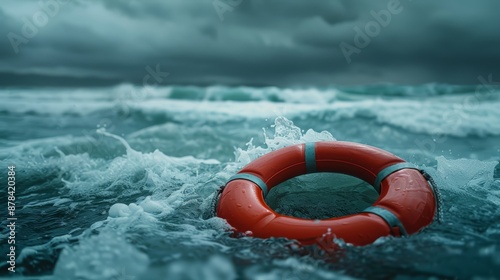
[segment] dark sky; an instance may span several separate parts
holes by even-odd
[[[500,74],[500,0],[461,1],[359,0],[337,1],[315,0],[101,0],[38,0],[34,1],[3,0],[0,9],[0,86],[21,86],[38,85],[61,86],[98,86],[126,82],[138,84],[219,84],[240,85],[315,86],[382,83],[417,84],[434,82],[456,84],[478,84],[477,77],[492,74],[495,80]]]

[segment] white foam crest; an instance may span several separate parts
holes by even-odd
[[[207,101],[165,100],[146,100],[142,102],[128,103],[128,110],[141,112],[142,114],[155,116],[157,115],[173,117],[182,121],[194,120],[199,121],[200,119],[207,120],[222,121],[239,117],[250,119],[272,118],[280,115],[293,116],[299,115],[320,110],[328,105],[319,106],[312,104],[301,104],[275,103],[266,101],[250,102],[220,101],[206,102]]]
[[[327,121],[337,121],[345,119],[352,119],[358,117],[374,119],[381,124],[387,124],[402,128],[411,132],[438,135],[446,135],[462,137],[470,135],[484,136],[491,135],[500,135],[500,109],[500,100],[492,100],[472,103],[476,95],[471,95],[429,97],[424,99],[407,98],[383,99],[379,97],[368,97],[355,101],[339,101],[333,104],[318,109],[332,114],[327,117]]]
[[[440,135],[446,135],[462,137],[470,135],[486,136],[487,135],[500,135],[500,109],[500,100],[472,104],[468,100],[474,97],[474,95],[466,95],[464,96],[447,96],[432,98],[428,98],[421,100],[410,99],[406,100],[401,99],[397,100],[375,100],[369,104],[357,104],[362,105],[357,111],[365,110],[369,112],[380,122],[397,126],[413,132]]]
[[[82,90],[64,89],[42,90],[38,89],[36,90],[20,90],[0,91],[0,97],[9,99],[8,101],[0,103],[0,111],[4,111],[21,114],[36,113],[40,114],[53,115],[73,114],[85,115],[96,111],[113,108],[108,96],[104,90]]]
[[[111,188],[114,182],[121,179],[128,174],[133,174],[143,169],[148,174],[144,176],[152,187],[152,195],[146,197],[139,202],[130,204],[116,203],[110,207],[107,220],[93,224],[91,229],[106,229],[113,228],[115,232],[121,232],[125,234],[131,229],[146,228],[150,231],[155,229],[164,218],[174,213],[176,209],[194,201],[199,206],[199,189],[206,185],[208,177],[204,176],[195,176],[194,170],[201,164],[221,164],[216,160],[201,160],[190,157],[175,158],[167,156],[158,151],[147,154],[134,151],[123,138],[101,130],[99,133],[113,138],[121,142],[127,148],[127,155],[116,158],[101,168],[91,168],[92,174],[80,169],[79,174],[74,176],[80,180],[67,181],[68,187],[86,195],[94,193],[98,190],[102,193],[102,185],[107,185]],[[292,144],[324,140],[334,140],[333,136],[326,131],[319,133],[309,129],[304,135],[300,129],[283,116],[275,119],[274,129],[276,133],[271,137],[266,136],[265,148],[250,146],[246,151],[240,150],[241,155],[246,154],[250,158],[256,157],[259,152],[265,153]],[[206,221],[208,227],[215,230],[205,229],[201,231],[192,225],[186,224],[178,224],[174,226],[180,230],[167,232],[170,239],[186,240],[185,246],[206,246],[227,250],[224,246],[213,241],[213,237],[217,230],[225,229],[228,225],[224,223],[218,218],[213,218]],[[226,179],[233,172],[227,168],[214,176]]]
[[[53,137],[39,139],[35,139],[25,140],[21,142],[15,143],[15,146],[9,147],[0,147],[0,158],[18,158],[24,155],[29,154],[43,154],[54,149],[54,143],[57,143],[62,146],[74,144],[76,142],[86,140],[82,137],[64,136],[59,136]]]
[[[105,163],[101,160],[90,159],[84,155],[67,155],[63,160],[73,162],[75,159],[81,163],[77,169],[74,163],[70,164],[69,168],[62,166],[72,177],[64,181],[66,185],[72,193],[86,196],[91,195],[101,195],[112,191],[118,186],[123,186],[140,188],[141,187],[149,188],[155,191],[162,189],[167,190],[174,190],[177,186],[192,182],[198,182],[196,177],[193,177],[200,165],[207,165],[220,164],[220,162],[214,159],[197,159],[191,156],[179,157],[172,157],[164,154],[157,150],[151,153],[143,153],[133,150],[125,139],[100,129],[98,133],[111,137],[119,141],[123,144],[127,151],[126,155],[114,158],[111,162]],[[145,172],[142,182],[132,184],[132,178],[136,173]]]
[[[314,88],[288,88],[268,87],[262,88],[244,87],[234,87],[213,86],[206,88],[205,101],[223,101],[231,98],[234,100],[238,99],[238,94],[240,99],[243,99],[257,101],[274,101],[298,104],[323,104],[330,103],[335,100],[339,92],[337,89],[328,89],[322,90]]]
[[[309,142],[326,141],[334,141],[336,140],[331,133],[327,131],[317,132],[310,128],[304,135],[300,128],[294,125],[292,121],[282,116],[276,118],[273,127],[275,132],[273,136],[267,136],[264,130],[265,143],[264,147],[253,145],[253,138],[246,144],[247,146],[246,150],[239,148],[236,149],[235,154],[235,160],[237,165],[245,165],[265,154],[278,149],[291,145]]]
[[[500,135],[500,109],[500,100],[493,99],[486,101],[472,94],[465,94],[457,96],[444,96],[428,97],[424,99],[408,98],[384,98],[367,96],[363,99],[331,102],[334,98],[323,92],[317,92],[318,97],[312,98],[304,97],[311,94],[298,95],[286,92],[292,90],[279,90],[280,94],[287,98],[288,102],[282,103],[270,102],[265,100],[244,102],[226,101],[160,100],[145,100],[141,102],[130,103],[128,109],[138,111],[146,115],[162,115],[176,118],[183,121],[201,119],[219,121],[240,117],[248,119],[263,118],[273,118],[279,116],[285,116],[289,118],[322,112],[327,113],[329,121],[355,118],[359,117],[376,119],[379,123],[396,126],[412,132],[463,137],[469,135],[485,136],[490,135]],[[303,98],[305,102],[297,102]],[[318,104],[308,104],[313,103],[319,100]],[[330,95],[335,96],[336,92]]]
[[[138,205],[132,202],[128,205],[121,203],[116,203],[111,206],[108,212],[108,218],[104,221],[99,221],[93,224],[90,228],[94,230],[98,229],[106,231],[111,229],[113,232],[125,235],[141,230],[149,233],[157,231],[159,225],[158,220],[155,216],[155,213],[149,213],[149,209],[145,209],[142,205]],[[165,211],[164,207],[161,211]]]
[[[172,192],[166,197],[156,194],[157,198],[147,197],[137,204],[132,202],[128,205],[121,203],[116,203],[109,208],[108,215],[108,221],[111,221],[116,224],[124,223],[129,224],[135,219],[145,219],[151,221],[156,221],[156,218],[161,218],[170,215],[174,210],[187,202],[191,198],[195,196],[195,185],[184,184],[181,188]],[[190,192],[185,190],[190,189]]]
[[[124,83],[126,84],[121,84],[114,87],[110,90],[111,95],[114,100],[119,102],[124,101],[138,101],[150,99],[168,98],[173,90],[173,87],[160,87],[142,86],[138,86],[130,84]]]
[[[58,101],[64,103],[70,103],[74,104],[75,101],[104,100],[108,100],[111,98],[106,94],[110,92],[108,88],[93,88],[89,89],[83,88],[37,88],[35,89],[0,89],[0,96],[9,101],[16,100],[23,100],[31,102],[42,101]]]
[[[396,126],[417,133],[448,135],[462,137],[469,135],[500,135],[500,109],[500,100],[495,93],[487,94],[471,93],[467,94],[430,96],[420,99],[414,97],[408,98],[373,96],[366,95],[360,99],[354,98],[338,100],[338,95],[347,95],[336,89],[284,89],[272,87],[264,88],[240,87],[236,88],[220,87],[195,88],[206,97],[202,100],[186,100],[168,99],[172,92],[183,87],[163,87],[155,88],[121,85],[116,87],[91,90],[59,89],[55,90],[0,90],[0,95],[9,101],[0,104],[0,111],[4,110],[9,112],[24,113],[34,112],[51,115],[72,114],[85,115],[96,111],[122,109],[139,111],[146,116],[167,115],[184,121],[204,119],[213,120],[227,120],[235,117],[252,118],[268,118],[283,115],[289,118],[320,112],[335,113],[329,118],[336,119],[363,117],[375,118],[380,123]],[[225,101],[224,96],[247,94],[252,101],[239,102],[237,97],[232,101]]]
[[[118,201],[132,194],[151,194],[135,203],[126,204],[119,202],[112,205],[109,209],[107,219],[93,224],[89,230],[101,230],[112,229],[116,232],[126,234],[143,229],[149,232],[156,231],[157,227],[162,223],[161,219],[173,214],[177,208],[193,204],[193,207],[200,204],[200,200],[207,197],[200,197],[200,192],[213,191],[204,189],[211,174],[199,174],[198,169],[207,166],[221,164],[215,159],[197,159],[191,156],[181,157],[170,157],[157,150],[151,153],[143,153],[136,151],[122,138],[100,129],[99,133],[117,140],[126,147],[126,155],[114,158],[111,162],[93,159],[84,154],[72,155],[61,154],[61,164],[62,172],[70,174],[70,178],[64,181],[65,185],[69,188],[71,196],[85,197],[102,196],[109,196]],[[216,233],[212,232],[209,236],[198,241],[217,247],[215,243],[208,240]],[[200,236],[199,230],[181,232],[185,236]],[[221,224],[216,226],[219,230],[225,228]]]
[[[331,103],[336,100],[340,92],[336,89],[320,90],[313,88],[307,89],[282,89],[277,92],[278,96],[283,100],[288,103],[309,104],[324,104]]]

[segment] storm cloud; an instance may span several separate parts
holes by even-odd
[[[275,85],[282,86],[310,85],[315,86],[379,83],[418,84],[425,83],[478,84],[477,76],[500,75],[500,2],[494,0],[466,1],[356,0],[352,1],[244,0],[219,0],[187,1],[183,0],[115,1],[52,0],[24,1],[4,0],[0,9],[0,85],[28,86],[33,85],[95,86],[128,83],[142,84],[148,75],[155,78],[153,82],[160,85],[181,84]]]

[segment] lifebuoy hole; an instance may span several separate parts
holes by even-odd
[[[271,189],[265,200],[270,207],[279,214],[301,218],[310,219],[326,219],[334,217],[339,217],[358,213],[370,206],[377,200],[379,195],[371,185],[361,179],[348,175],[336,173],[314,173],[295,177],[280,184]]]

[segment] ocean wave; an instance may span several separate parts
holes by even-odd
[[[230,238],[227,232],[229,225],[219,218],[203,218],[210,211],[212,197],[220,185],[243,166],[259,156],[289,145],[313,141],[336,141],[334,135],[327,131],[316,131],[311,128],[303,129],[284,117],[277,117],[269,131],[260,132],[259,128],[249,129],[253,134],[262,133],[263,141],[256,144],[251,138],[235,145],[233,158],[225,160],[169,155],[158,150],[149,152],[133,147],[130,140],[177,132],[180,127],[176,124],[157,126],[139,131],[127,139],[100,129],[96,133],[109,139],[101,144],[122,146],[122,152],[109,158],[93,157],[86,152],[67,153],[64,149],[54,148],[55,138],[31,143],[42,149],[55,149],[55,154],[34,157],[27,163],[19,163],[19,181],[29,186],[23,194],[27,200],[23,209],[27,224],[41,216],[54,227],[43,231],[49,236],[23,248],[18,265],[26,270],[51,262],[54,269],[54,277],[65,278],[86,277],[90,279],[114,279],[123,275],[152,279],[163,279],[166,272],[181,277],[199,276],[198,272],[203,271],[209,277],[231,278],[235,275],[246,275],[250,279],[261,277],[276,279],[310,275],[319,279],[359,277],[384,276],[401,273],[400,268],[393,266],[391,260],[412,256],[413,268],[406,267],[406,275],[436,275],[447,277],[456,272],[439,268],[426,268],[429,259],[447,257],[447,268],[467,261],[480,260],[488,267],[495,267],[497,248],[493,247],[500,234],[497,221],[499,217],[500,181],[494,176],[498,161],[437,158],[437,165],[425,168],[437,181],[443,197],[443,224],[435,223],[418,235],[403,239],[387,237],[379,239],[374,244],[359,248],[345,245],[338,255],[327,257],[307,248],[299,253],[290,248],[292,241],[284,239]],[[295,181],[299,189],[290,189],[278,195],[278,200],[289,200],[280,204],[278,211],[297,215],[292,202],[297,204],[310,202],[303,214],[327,215],[324,204],[318,202],[325,194],[325,188],[309,192],[300,185],[319,185],[327,181],[330,188],[332,180],[317,177]],[[9,161],[28,160],[27,153],[39,154],[40,150],[24,150],[10,154]],[[486,275],[479,267],[461,271],[465,276]],[[371,187],[356,182],[356,192]],[[71,142],[75,140],[63,137],[60,141]],[[332,199],[338,194],[332,191],[328,195]],[[341,208],[349,207],[349,203],[340,204]],[[470,243],[479,244],[468,250]],[[218,133],[212,129],[203,133]],[[367,264],[359,268],[359,261]],[[198,270],[185,270],[189,266]],[[205,264],[217,265],[216,269]],[[350,200],[360,199],[349,196]]]
[[[385,85],[346,88],[310,89],[253,88],[245,87],[234,88],[215,86],[205,88],[189,87],[142,88],[130,85],[121,85],[116,87],[93,90],[71,90],[39,91],[1,90],[0,95],[6,99],[0,106],[0,112],[6,119],[23,118],[27,116],[53,118],[58,116],[78,118],[82,117],[99,122],[106,119],[112,122],[125,121],[130,118],[143,123],[151,123],[155,125],[174,122],[181,123],[199,121],[224,122],[247,121],[252,119],[273,118],[282,115],[292,119],[307,117],[330,121],[339,121],[353,119],[377,120],[378,125],[390,125],[418,134],[441,135],[459,137],[474,136],[483,137],[500,135],[500,93],[489,91],[472,91],[476,87],[468,86],[426,85],[417,87]],[[60,126],[66,125],[53,120]],[[402,94],[394,92],[407,92]]]
[[[207,87],[185,86],[175,86],[160,88],[137,88],[129,85],[128,90],[139,92],[137,95],[147,96],[149,94],[156,97],[160,91],[164,98],[180,100],[213,101],[231,101],[242,102],[263,101],[283,103],[311,103],[318,104],[331,103],[340,100],[356,100],[360,98],[373,97],[396,97],[417,98],[437,96],[458,95],[467,95],[474,94],[478,96],[490,95],[494,92],[499,93],[500,87],[493,85],[459,85],[437,84],[428,84],[417,86],[411,86],[387,84],[380,84],[378,85],[350,86],[346,86],[315,88],[285,88],[269,87],[255,88],[242,86],[238,87],[214,86]]]
[[[298,104],[259,102],[248,102],[244,103],[228,101],[207,103],[178,100],[153,100],[140,103],[129,104],[128,110],[131,116],[137,119],[143,119],[148,118],[156,123],[161,123],[167,120],[180,122],[185,121],[210,121],[214,122],[235,121],[247,121],[253,119],[272,118],[282,115],[292,118],[306,118],[326,120],[332,122],[353,119],[361,121],[366,120],[374,120],[380,125],[391,125],[413,133],[441,136],[442,135],[459,137],[474,136],[483,137],[500,135],[500,110],[500,100],[491,100],[479,104],[467,105],[462,97],[449,97],[444,99],[410,100],[392,100],[372,99],[357,101],[340,101],[330,104]]]
[[[500,215],[500,155],[499,97],[495,94],[473,92],[474,87],[450,88],[439,85],[412,87],[381,86],[369,88],[294,89],[262,88],[187,87],[139,88],[128,84],[116,87],[99,89],[19,90],[1,90],[0,121],[0,165],[17,165],[16,181],[19,185],[19,214],[21,251],[17,266],[25,275],[53,274],[54,278],[116,279],[124,274],[142,279],[164,279],[166,273],[180,277],[199,277],[199,271],[208,278],[289,279],[294,276],[322,279],[356,277],[364,278],[417,277],[496,277],[499,265]],[[249,237],[231,238],[228,224],[222,219],[210,216],[214,192],[246,164],[262,155],[283,147],[306,142],[338,140],[369,144],[388,150],[426,170],[435,178],[443,199],[443,220],[408,238],[385,237],[368,246],[358,247],[339,242],[341,249],[330,257],[312,248],[297,248],[293,241],[280,238],[262,240]],[[318,218],[347,214],[361,201],[368,204],[377,196],[367,182],[340,180],[334,175],[314,174],[308,178],[296,178],[285,184],[281,191],[268,196],[267,202],[283,214]],[[0,181],[6,181],[6,172],[0,172]],[[401,264],[400,260],[409,259],[411,265]]]

